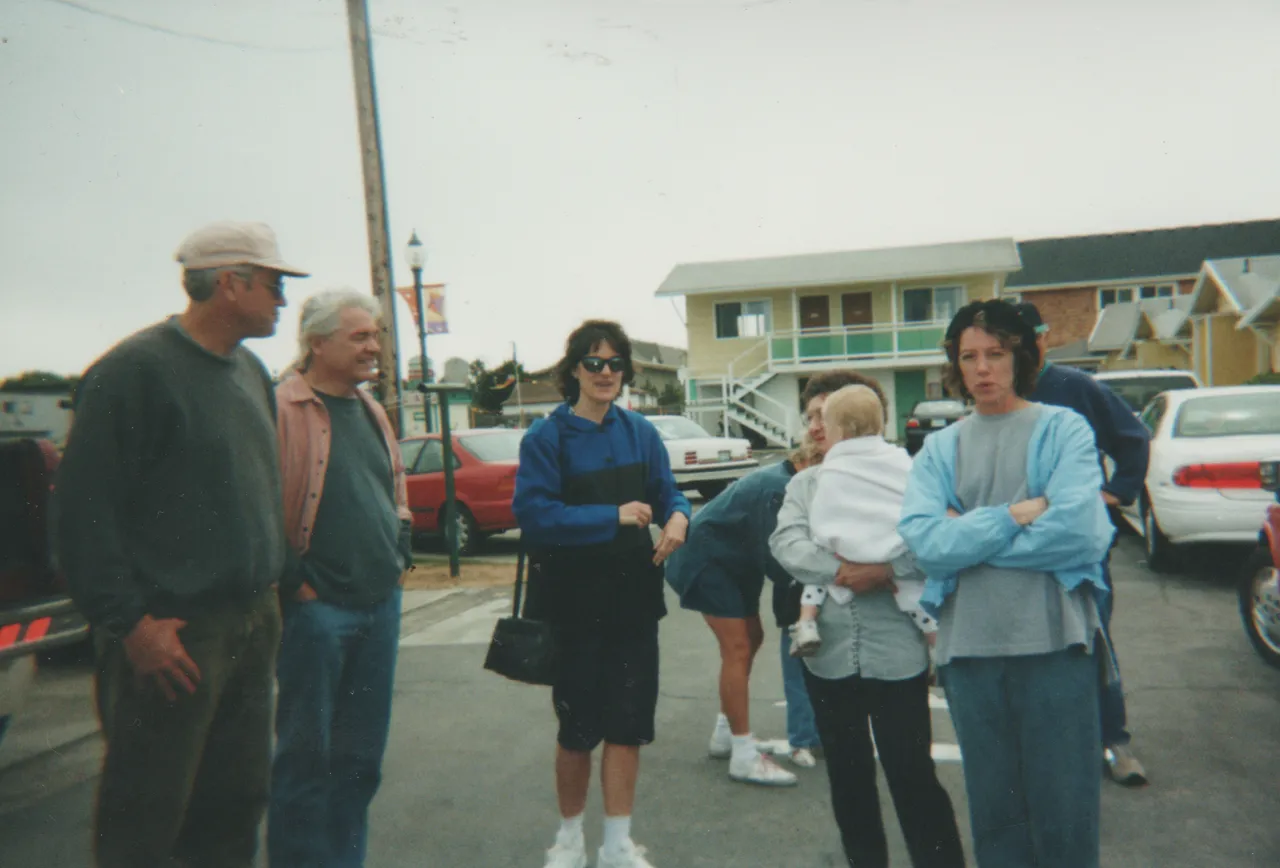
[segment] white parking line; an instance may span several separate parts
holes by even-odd
[[[511,602],[504,598],[498,598],[433,624],[418,632],[402,638],[399,644],[403,647],[480,644],[489,644],[496,621],[510,612]]]

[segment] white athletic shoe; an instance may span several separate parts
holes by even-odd
[[[553,847],[546,851],[547,855],[544,868],[587,868],[588,862],[583,839],[579,839],[567,847],[559,842]]]
[[[740,782],[773,787],[784,787],[795,786],[798,782],[796,775],[782,768],[771,758],[762,754],[757,753],[744,761],[730,760],[729,775],[731,779]]]
[[[790,654],[794,657],[804,657],[813,656],[820,648],[822,644],[816,621],[803,618],[790,628],[792,643]]]
[[[597,858],[596,868],[655,868],[645,857],[646,849],[635,845],[631,840],[627,839],[623,847],[617,852],[611,854],[607,853],[604,847],[600,848]]]

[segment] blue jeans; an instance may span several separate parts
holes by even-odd
[[[1099,826],[1102,755],[1098,703],[1099,668],[1096,657],[1079,647],[1060,652],[1018,657],[956,659],[940,670],[964,762],[964,773],[976,858],[980,868],[1097,868],[1100,859]]]
[[[354,868],[363,865],[367,847],[367,811],[381,780],[381,764],[388,736],[401,613],[401,593],[398,588],[385,602],[366,608],[345,608],[318,601],[285,604],[283,637],[278,662],[277,741],[268,818],[268,851],[272,868]]]
[[[1099,690],[1102,742],[1104,746],[1118,745],[1127,745],[1132,739],[1126,728],[1127,719],[1123,685],[1119,679],[1109,685],[1105,679],[1100,679]],[[1109,559],[1103,563],[1103,577],[1110,593],[1106,594],[1099,606],[1099,614],[1103,630],[1107,637],[1108,644],[1114,649],[1110,630],[1115,594],[1110,572]]]
[[[790,655],[791,637],[788,628],[781,628],[781,665],[787,712],[787,734],[790,747],[815,749],[821,746],[813,710],[804,679],[804,667],[800,659]]]

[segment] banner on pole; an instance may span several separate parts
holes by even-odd
[[[444,300],[445,284],[423,285],[423,297],[427,307],[426,333],[431,334],[447,334],[449,329],[445,313]],[[417,307],[416,294],[413,286],[397,288],[397,292],[407,303],[414,318],[415,328],[418,323],[419,314]]]

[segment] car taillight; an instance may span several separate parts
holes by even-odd
[[[1173,483],[1179,487],[1220,489],[1260,489],[1262,485],[1258,462],[1238,462],[1232,463],[1197,464],[1179,467],[1173,474]]]
[[[1280,462],[1272,461],[1261,462],[1259,466],[1259,474],[1260,484],[1263,489],[1270,491],[1275,491],[1280,490]]]
[[[698,461],[696,451],[687,451],[684,456],[684,465],[696,465]]]
[[[746,457],[749,461],[753,456],[753,449],[749,444],[746,451]]]
[[[914,418],[909,418],[905,426],[909,429],[921,427],[918,420]]]

